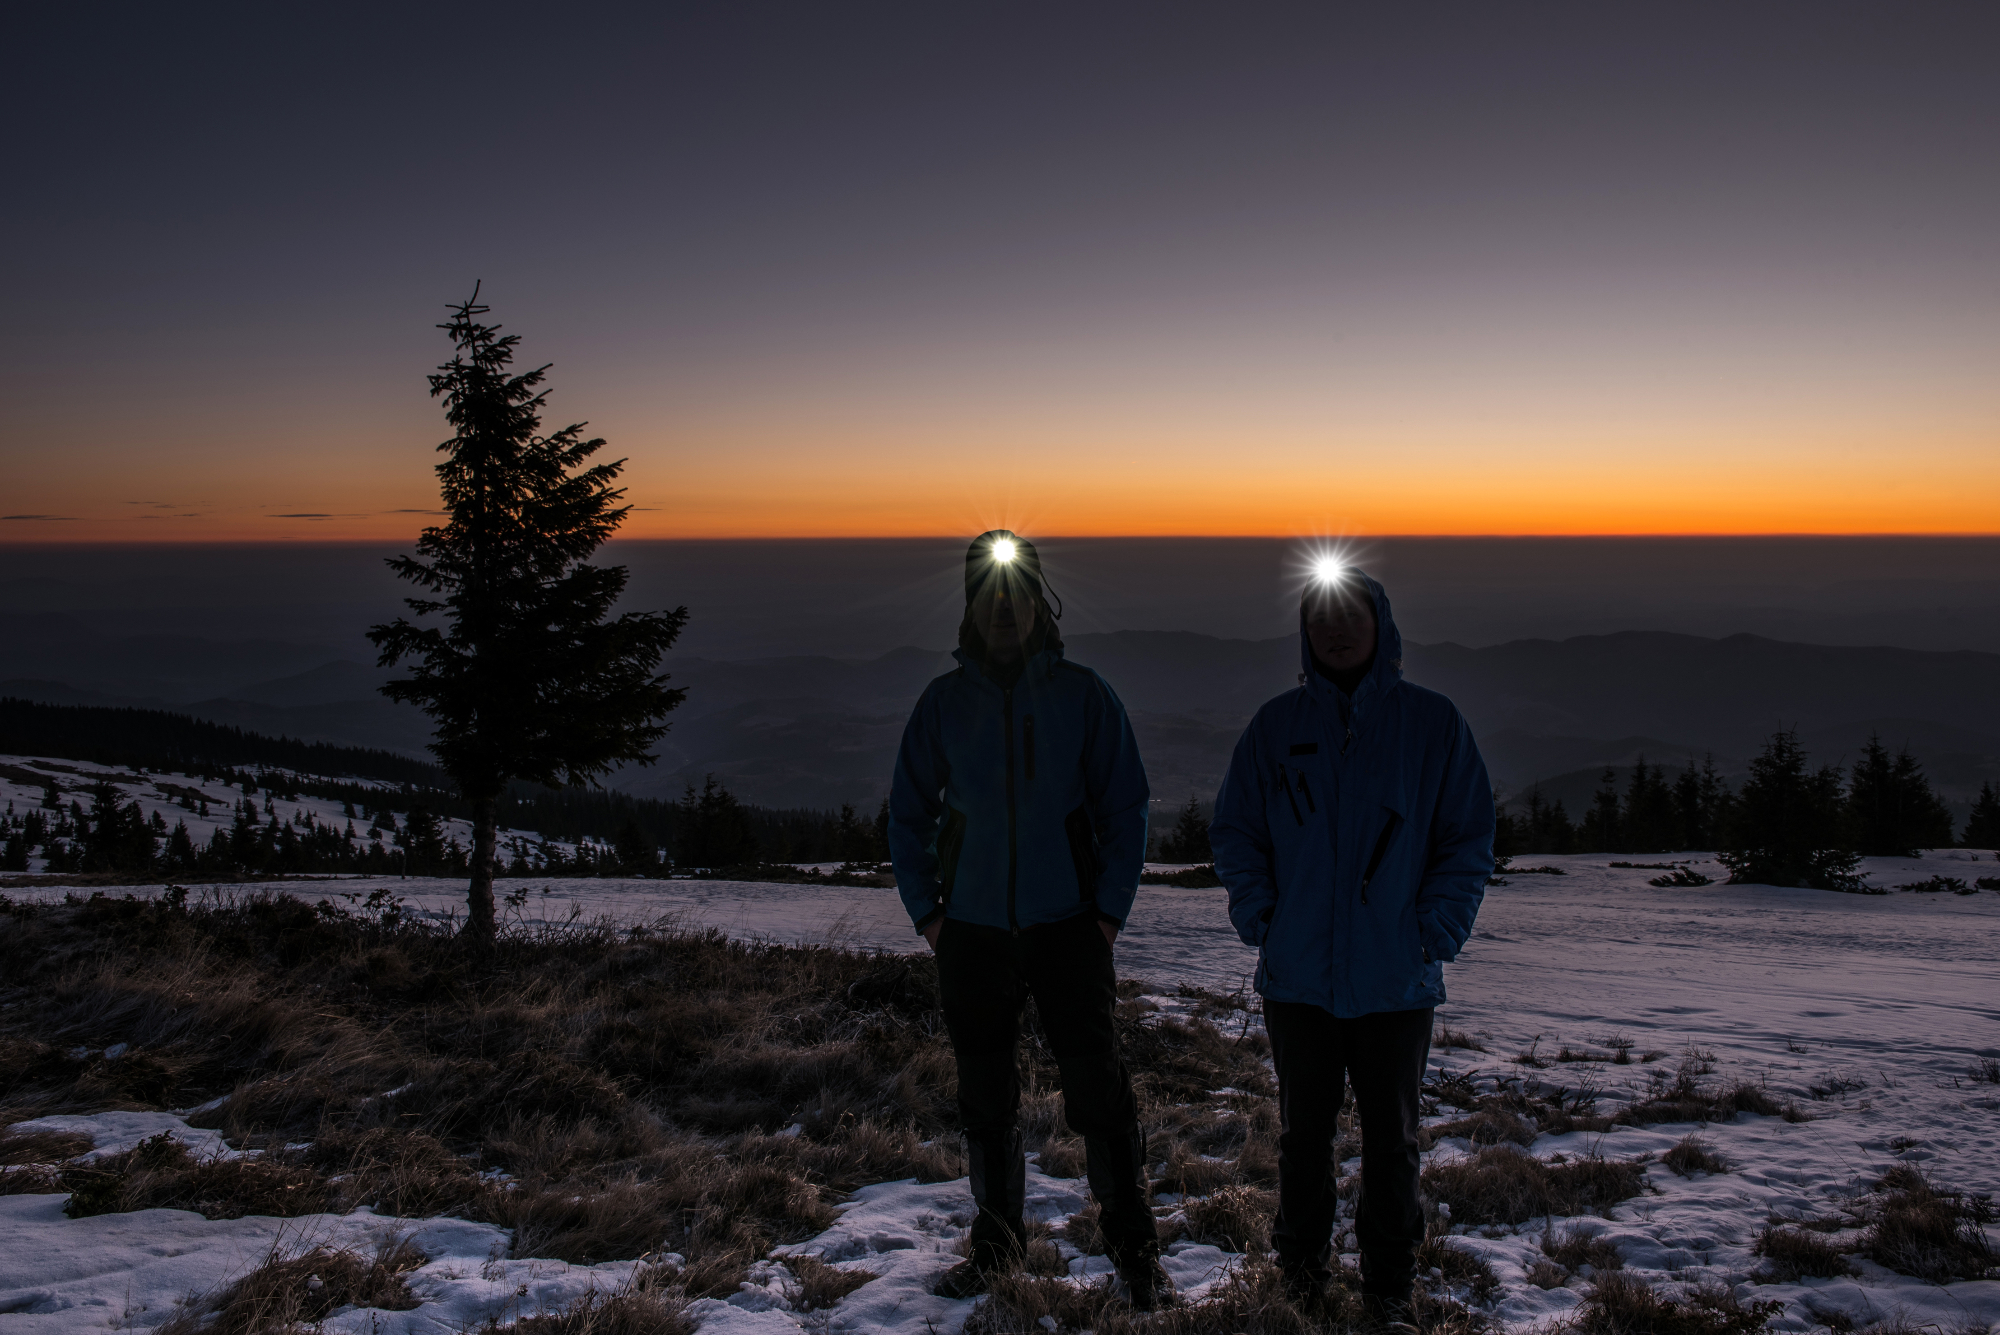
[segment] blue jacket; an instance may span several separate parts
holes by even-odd
[[[1315,1004],[1342,1018],[1435,1006],[1445,1000],[1441,963],[1454,959],[1469,935],[1493,865],[1494,799],[1484,763],[1464,718],[1446,697],[1401,680],[1402,645],[1385,591],[1372,579],[1364,579],[1374,603],[1379,639],[1372,669],[1350,698],[1314,669],[1301,611],[1301,657],[1305,684],[1262,705],[1238,743],[1218,796],[1211,836],[1217,874],[1228,889],[1230,919],[1245,943],[1261,950],[1254,986],[1268,999]]]
[[[1125,709],[1098,674],[1063,659],[1059,646],[1032,655],[1012,688],[1002,689],[963,649],[954,654],[962,667],[929,683],[905,727],[891,792],[889,841],[899,892],[918,930],[940,914],[971,923],[1013,929],[1069,918],[1093,909],[1123,923],[1135,896],[1146,843],[1149,789]]]

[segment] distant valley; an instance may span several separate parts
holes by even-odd
[[[2000,779],[2000,653],[1801,645],[1743,634],[1719,639],[1658,632],[1625,632],[1470,648],[1450,643],[1406,646],[1406,677],[1453,697],[1471,721],[1503,796],[1536,784],[1577,811],[1605,766],[1628,767],[1639,757],[1675,768],[1706,752],[1735,773],[1775,727],[1795,726],[1816,760],[1850,758],[1873,730],[1893,748],[1908,743],[1944,793],[1961,809],[1985,779]],[[905,717],[927,680],[955,666],[945,652],[904,647],[865,661],[805,655],[740,661],[678,656],[667,663],[674,683],[689,692],[655,765],[615,775],[612,785],[642,796],[671,796],[713,771],[744,799],[766,806],[873,806],[884,794]],[[429,728],[420,712],[382,699],[375,689],[388,674],[333,646],[293,641],[109,634],[50,613],[0,648],[0,693],[52,703],[162,707],[259,732],[422,755]],[[1071,636],[1067,653],[1107,677],[1131,711],[1156,798],[1165,805],[1212,797],[1242,726],[1260,703],[1296,683],[1297,638],[1228,639],[1188,632],[1124,631]]]

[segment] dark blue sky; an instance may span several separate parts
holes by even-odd
[[[477,278],[532,356],[557,360],[558,412],[589,419],[629,455],[642,535],[951,532],[1019,514],[1059,532],[1548,531],[1981,528],[1967,496],[1992,477],[2000,319],[2000,11],[1989,5],[732,5],[610,9],[528,6],[195,10],[42,7],[10,29],[5,442],[11,494],[6,536],[392,536],[430,493],[427,448],[441,432],[420,376],[445,353],[433,320]]]

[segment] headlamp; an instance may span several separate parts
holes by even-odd
[[[992,555],[997,562],[1006,563],[1013,561],[1017,553],[1016,543],[1011,539],[1003,538],[995,541],[992,547]]]
[[[1312,564],[1311,575],[1314,581],[1322,585],[1329,586],[1339,583],[1345,575],[1345,567],[1339,559],[1331,556],[1322,556]]]

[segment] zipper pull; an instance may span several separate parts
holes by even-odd
[[[1348,725],[1345,732],[1345,736],[1341,750],[1341,755],[1345,755],[1354,741],[1355,737],[1352,727]]]
[[[1307,776],[1305,770],[1301,769],[1298,772],[1298,781],[1299,791],[1305,796],[1309,810],[1316,814],[1317,808],[1309,787]]]
[[[1287,771],[1284,764],[1280,763],[1276,766],[1279,785],[1285,794],[1296,821],[1299,825],[1303,826],[1304,822],[1287,776]]]

